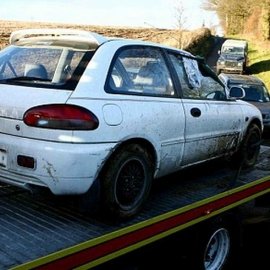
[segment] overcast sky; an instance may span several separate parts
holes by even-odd
[[[55,22],[77,24],[104,25],[109,26],[144,27],[171,28],[175,28],[177,24],[175,14],[177,5],[181,0],[91,0],[49,0],[45,1],[37,0],[0,0],[0,19],[5,20],[35,21],[48,22]],[[186,18],[185,28],[193,29],[201,27],[204,23],[207,28],[218,23],[215,14],[203,11],[200,7],[203,0],[182,0]]]

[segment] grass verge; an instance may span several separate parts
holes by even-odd
[[[249,41],[249,63],[248,68],[251,74],[253,74],[257,76],[264,81],[264,82],[270,92],[270,46],[264,45],[253,41]]]

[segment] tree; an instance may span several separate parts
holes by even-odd
[[[252,0],[225,0],[227,1],[221,0],[204,0],[203,4],[203,8],[207,10],[212,10],[216,11],[218,15],[224,30],[227,34],[236,34],[243,33],[245,29],[247,20],[251,16],[254,11],[254,9],[258,7],[262,2],[266,2],[269,4],[269,0],[257,0],[256,2]],[[267,21],[267,14],[266,19]],[[268,10],[269,12],[269,7]]]
[[[270,40],[270,0],[264,0],[262,4],[262,10],[260,23],[261,25],[262,38],[265,40]]]
[[[182,49],[184,46],[184,31],[186,26],[187,18],[185,15],[185,11],[183,3],[183,1],[179,0],[177,0],[175,6],[175,14],[176,24],[176,28],[178,31],[177,42],[178,40],[178,47]]]

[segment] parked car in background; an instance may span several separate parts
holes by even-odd
[[[226,73],[234,73],[243,74],[245,73],[248,59],[248,45],[247,41],[243,40],[239,40],[227,39],[222,45],[221,49],[219,52],[219,57],[217,61],[216,68],[217,74],[220,74],[221,72]]]
[[[260,110],[262,114],[264,127],[264,131],[268,133],[270,130],[270,95],[268,90],[263,81],[257,77],[253,75],[247,75],[225,74],[220,74],[219,77],[229,88],[236,86],[243,88],[245,92],[245,96],[242,99],[256,106]]]
[[[216,75],[199,59],[187,52],[158,44],[141,41],[109,38],[93,33],[68,29],[32,29],[13,32],[10,38],[11,45],[0,52],[0,181],[29,189],[33,187],[46,187],[56,195],[71,194],[85,194],[90,197],[100,193],[100,203],[104,211],[115,217],[130,217],[138,212],[147,198],[150,191],[152,180],[189,166],[220,157],[236,157],[246,167],[255,165],[259,151],[262,128],[262,119],[260,111],[254,106],[244,101],[227,98],[225,88]]]

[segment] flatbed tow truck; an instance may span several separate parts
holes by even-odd
[[[12,186],[2,185],[0,189],[0,269],[89,269],[101,267],[107,263],[123,257],[169,236],[173,236],[180,232],[184,233],[188,228],[219,217],[249,202],[265,196],[270,190],[270,147],[262,146],[258,161],[254,168],[240,171],[234,170],[224,163],[207,164],[199,168],[183,171],[156,182],[149,199],[141,212],[133,218],[123,221],[106,220],[99,212],[87,213],[80,207],[80,201],[69,197],[55,197],[46,193],[30,194],[26,191]],[[118,268],[105,267],[105,269],[120,269]],[[218,267],[208,269],[220,269]],[[224,224],[219,228],[224,228]]]

